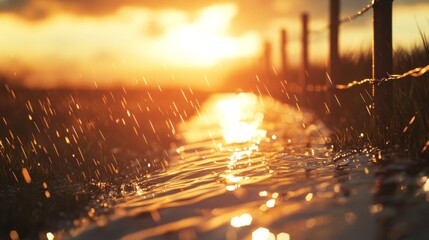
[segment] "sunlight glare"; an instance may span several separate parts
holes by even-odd
[[[93,17],[82,18],[66,12],[61,12],[36,24],[20,20],[13,16],[9,15],[0,16],[0,33],[7,33],[2,35],[2,47],[0,51],[0,64],[11,67],[18,75],[22,74],[22,66],[28,66],[32,73],[28,78],[29,84],[39,84],[40,81],[49,86],[57,84],[59,78],[69,81],[73,80],[73,84],[85,84],[86,80],[99,81],[103,79],[103,84],[108,84],[119,77],[123,80],[130,76],[145,74],[157,76],[166,69],[177,71],[184,75],[181,69],[186,68],[196,71],[203,69],[210,70],[207,74],[212,75],[215,66],[225,60],[232,65],[237,64],[236,60],[255,56],[260,51],[260,35],[255,31],[250,30],[239,34],[232,34],[232,23],[239,10],[235,3],[210,5],[193,13],[177,9],[164,9],[156,10],[148,8],[124,7],[113,14],[97,18]],[[166,78],[161,81],[174,85],[179,84]],[[82,76],[78,83],[76,81],[75,75]],[[19,60],[17,65],[14,59]],[[135,82],[130,79],[130,84]]]
[[[240,94],[236,96],[237,97],[224,99],[218,102],[218,111],[220,115],[220,125],[223,129],[223,136],[226,143],[238,143],[247,142],[253,139],[260,139],[266,137],[266,130],[260,129],[263,121],[264,115],[261,113],[253,115],[248,115],[253,111],[248,111],[257,101],[256,97],[244,94]]]
[[[229,35],[228,31],[233,17],[237,14],[238,10],[235,4],[229,3],[210,6],[201,10],[198,15],[195,21],[185,23],[169,30],[161,40],[159,47],[159,54],[169,56],[168,61],[184,64],[188,64],[202,67],[207,66],[211,66],[217,63],[221,60],[238,57],[246,57],[254,53],[254,49],[257,49],[259,41],[257,35],[253,33],[249,33],[236,37]]]

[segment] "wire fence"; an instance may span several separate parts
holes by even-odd
[[[365,79],[353,81],[347,84],[332,84],[328,85],[318,84],[307,84],[305,87],[307,92],[323,92],[335,90],[344,90],[349,89],[353,87],[365,84],[381,84],[385,82],[404,79],[404,78],[411,77],[417,78],[429,73],[429,65],[423,67],[419,67],[406,72],[402,74],[393,74],[386,78],[378,79],[367,78]]]
[[[408,77],[412,77],[417,78],[429,73],[429,65],[423,67],[419,67],[408,71],[402,74],[393,74],[386,78],[378,79],[367,78],[365,79],[353,81],[347,84],[332,84],[328,85],[318,84],[306,84],[306,92],[323,92],[335,90],[344,90],[352,88],[360,85],[367,84],[381,84],[385,82],[404,79]]]
[[[376,84],[381,84],[384,82],[403,79],[407,77],[419,77],[429,72],[429,65],[428,65],[424,67],[419,67],[408,71],[402,74],[400,74],[390,75],[389,77],[380,79],[365,79],[358,81],[353,81],[347,84],[339,84],[333,85],[328,89],[338,89],[342,90],[343,89],[347,89],[360,85],[367,83]]]
[[[367,12],[371,9],[372,9],[374,5],[378,3],[380,1],[372,1],[372,2],[368,4],[364,7],[358,11],[353,14],[343,18],[338,21],[339,22],[333,23],[339,25],[343,23],[346,23],[351,22],[357,18],[364,15]],[[329,24],[319,29],[309,31],[310,34],[316,35],[321,34],[328,31],[330,29],[331,25],[332,24]]]
[[[378,1],[373,1],[373,2],[366,5],[365,7],[358,11],[354,14],[348,16],[339,20],[339,24],[343,23],[347,23],[352,21],[357,18],[361,16],[372,8]]]
[[[304,89],[308,92],[320,92],[336,90],[343,90],[347,89],[364,84],[377,84],[379,85],[385,82],[403,79],[409,77],[414,77],[416,78],[424,75],[429,72],[429,65],[423,67],[419,67],[408,71],[402,74],[397,74],[389,75],[389,77],[378,79],[368,78],[351,82],[347,84],[332,84],[328,85],[312,84],[306,84]],[[374,0],[355,13],[341,19],[334,24],[338,24],[346,23],[350,22],[363,15],[371,9],[381,1],[379,0]],[[323,28],[316,30],[309,31],[309,33],[314,34],[320,34],[325,32],[330,29],[330,24],[329,24]]]
[[[292,92],[323,92],[335,90],[344,90],[352,88],[359,85],[368,84],[376,84],[380,85],[386,82],[403,79],[409,77],[414,77],[416,78],[424,75],[429,72],[429,65],[425,66],[416,68],[408,71],[402,74],[392,74],[385,78],[380,79],[368,78],[360,80],[356,80],[345,84],[333,84],[331,81],[331,84],[304,84],[304,86],[298,86],[298,84],[290,84],[290,88]],[[339,24],[348,23],[362,16],[375,6],[380,3],[380,0],[372,0],[372,2],[367,4],[367,5],[356,12],[346,17],[344,17],[332,24]],[[330,28],[330,23],[322,28],[315,30],[309,30],[308,33],[320,39],[320,35],[328,32]]]

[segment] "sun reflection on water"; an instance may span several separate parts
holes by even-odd
[[[321,149],[316,146],[306,146],[307,142],[301,142],[306,136],[309,123],[304,131],[301,126],[302,115],[283,105],[279,105],[269,99],[243,93],[216,96],[205,104],[198,113],[178,131],[180,145],[172,151],[172,160],[167,171],[154,174],[146,179],[145,184],[137,181],[124,186],[125,197],[120,206],[128,210],[127,215],[135,216],[150,212],[154,222],[170,217],[176,221],[127,234],[126,239],[141,239],[158,236],[176,231],[180,233],[185,229],[199,228],[205,234],[227,225],[232,237],[227,239],[289,239],[301,229],[288,229],[288,233],[282,232],[272,224],[303,211],[306,215],[309,210],[308,206],[316,206],[321,199],[319,191],[308,187],[307,182],[314,181],[320,185],[326,175],[331,178],[331,172],[305,171],[314,169],[318,166],[324,166],[325,157],[317,158]],[[297,226],[305,231],[316,225],[316,218],[311,218]],[[309,173],[318,174],[319,178],[314,180]],[[126,195],[129,188],[135,195]],[[160,212],[154,218],[153,212]],[[287,131],[282,128],[288,126]]]
[[[256,96],[247,94],[239,94],[234,97],[219,100],[217,104],[217,112],[219,113],[220,119],[219,123],[223,130],[223,137],[226,143],[240,143],[247,142],[251,140],[257,140],[266,137],[266,130],[261,129],[264,117],[262,112],[255,112],[252,108],[256,104],[258,100]]]
[[[250,178],[247,176],[242,176],[238,169],[241,163],[250,167],[253,153],[259,151],[259,145],[262,139],[267,138],[267,130],[262,129],[264,118],[264,113],[260,111],[255,111],[255,107],[258,103],[258,96],[242,93],[233,96],[218,100],[215,106],[215,110],[216,114],[219,118],[219,127],[221,128],[223,141],[226,146],[221,147],[221,151],[226,149],[231,152],[227,165],[228,169],[225,173],[220,175],[220,177],[225,179],[226,187],[227,191],[233,191],[240,187],[243,182]],[[234,147],[228,147],[228,145],[234,145]]]
[[[219,99],[216,101],[212,109],[214,112],[213,116],[217,121],[217,125],[220,129],[220,136],[222,143],[217,143],[217,150],[231,153],[227,161],[227,170],[222,174],[220,174],[221,180],[225,182],[227,191],[233,191],[240,187],[243,182],[249,180],[249,177],[242,174],[239,170],[240,166],[250,166],[252,163],[252,154],[259,151],[259,145],[263,139],[267,139],[267,130],[262,128],[264,120],[264,113],[258,110],[258,97],[250,94],[241,93],[239,94]]]

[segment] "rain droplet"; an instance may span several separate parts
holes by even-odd
[[[31,183],[32,180],[30,175],[27,169],[28,168],[22,168],[22,174],[27,184],[28,182],[28,184]]]

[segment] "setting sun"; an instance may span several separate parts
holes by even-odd
[[[205,83],[202,77],[220,78],[224,73],[219,72],[216,64],[237,59],[252,57],[258,54],[260,40],[257,33],[249,31],[233,36],[231,29],[231,23],[238,11],[236,4],[220,4],[206,7],[192,13],[180,10],[170,9],[154,10],[150,9],[125,7],[120,9],[112,15],[99,17],[81,17],[66,13],[54,14],[47,19],[39,22],[31,23],[11,15],[0,16],[0,31],[9,34],[2,34],[0,54],[0,62],[9,76],[25,77],[26,85],[34,85],[35,81],[40,86],[56,86],[60,78],[74,85],[81,85],[85,82],[94,82],[98,85],[114,84],[119,81],[127,86],[145,78],[147,83],[155,82],[162,85],[166,82],[175,85],[193,82],[198,81]],[[193,72],[193,75],[185,72]]]
[[[228,59],[240,57],[248,57],[255,54],[255,50],[257,50],[259,42],[258,37],[255,33],[248,33],[238,37],[233,37],[228,34],[232,18],[236,15],[237,9],[235,5],[231,4],[225,4],[208,7],[199,12],[195,21],[182,24],[170,30],[164,35],[156,46],[160,56],[167,56],[164,60],[172,65],[187,66],[208,67],[224,59]]]
[[[217,104],[217,111],[216,115],[219,116],[219,124],[223,131],[223,137],[226,143],[236,143],[247,142],[252,140],[257,141],[266,136],[266,130],[261,129],[264,117],[262,113],[252,111],[257,103],[258,99],[254,96],[241,93],[233,97],[220,100]]]

